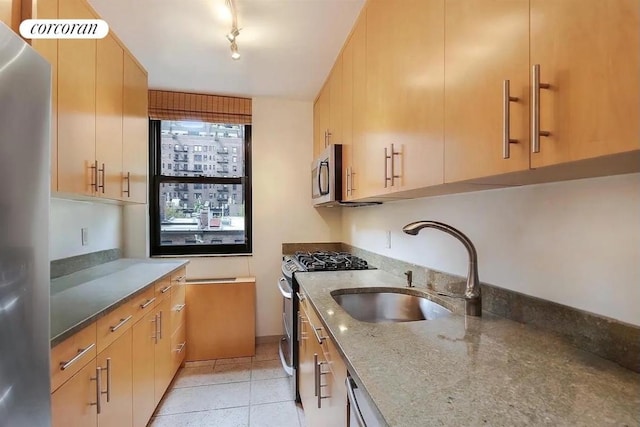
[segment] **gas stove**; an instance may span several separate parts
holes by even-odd
[[[365,260],[346,252],[324,251],[316,251],[312,252],[297,252],[291,256],[286,256],[283,258],[282,269],[283,275],[290,280],[294,272],[304,272],[350,270],[359,270],[374,269]]]

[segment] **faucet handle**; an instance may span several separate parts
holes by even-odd
[[[407,287],[413,287],[412,282],[412,278],[413,274],[412,270],[407,270],[404,274],[407,278]]]

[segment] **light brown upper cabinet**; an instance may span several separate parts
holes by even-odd
[[[96,97],[96,160],[98,164],[98,196],[116,200],[121,198],[123,131],[123,49],[112,36],[108,36],[97,41]]]
[[[343,86],[343,67],[341,54],[339,55],[335,63],[328,80],[329,92],[329,122],[327,144],[342,144],[343,138],[342,132],[343,98],[342,94]]]
[[[330,127],[330,86],[328,81],[323,87],[314,105],[314,147],[313,154],[314,158],[320,154],[327,146],[331,137],[329,129]]]
[[[147,197],[148,153],[148,91],[147,74],[129,54],[124,55],[124,97],[123,102],[124,114],[122,118],[123,124],[122,177],[120,191],[122,200],[140,203],[146,203]]]
[[[640,85],[639,43],[637,32],[640,25],[640,2],[629,0],[604,2],[596,0],[528,1],[482,1],[446,0],[445,153],[445,182],[452,182],[497,176],[507,173],[571,163],[640,149],[639,101]],[[528,176],[520,175],[520,182],[527,183]],[[592,174],[599,174],[595,166]]]
[[[359,197],[375,196],[424,187],[443,183],[444,23],[444,0],[404,0],[398,1],[372,0],[367,4],[366,19],[366,92],[365,147],[362,159],[363,169],[359,178],[360,192]]]
[[[446,66],[445,83],[445,182],[453,182],[510,172],[529,169],[529,0],[446,0],[445,41],[445,62]],[[510,129],[507,137],[512,143],[503,141],[506,129]],[[509,88],[509,95],[505,89],[505,81]],[[509,152],[504,154],[505,142]],[[512,100],[504,100],[507,95]]]
[[[540,137],[539,152],[532,153],[531,164],[533,168],[640,149],[640,104],[639,100],[640,88],[640,40],[637,35],[640,24],[640,3],[636,0],[567,0],[557,1],[531,0],[531,66],[540,65],[540,82],[549,85],[549,89],[540,89],[539,112],[539,130],[550,134]]]
[[[60,39],[58,45],[58,192],[83,195],[93,195],[97,189],[96,136],[96,39]],[[96,18],[83,0],[64,0],[59,3],[59,17],[66,19],[92,19]]]
[[[358,18],[352,33],[346,44],[342,53],[342,67],[343,71],[342,82],[342,119],[343,169],[343,199],[349,201],[359,197],[360,193],[359,188],[360,184],[359,176],[362,165],[360,161],[364,142],[364,126],[366,94],[366,6]]]

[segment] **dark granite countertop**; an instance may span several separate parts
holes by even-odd
[[[377,415],[382,424],[396,427],[436,425],[459,426],[483,425],[500,426],[536,425],[571,426],[640,425],[640,375],[611,362],[574,347],[557,335],[483,312],[482,318],[454,315],[433,320],[415,322],[376,324],[357,321],[347,314],[331,297],[330,292],[335,289],[374,287],[404,287],[404,280],[380,270],[320,272],[296,273],[296,279],[323,321],[328,333],[334,340],[358,386],[364,388],[379,411]]]
[[[142,292],[155,281],[173,272],[187,264],[186,260],[120,259],[51,280],[51,290],[50,309],[51,329],[50,334],[52,347],[126,301]]]

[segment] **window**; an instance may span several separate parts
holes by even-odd
[[[201,122],[158,120],[150,120],[150,174],[152,178],[150,193],[151,239],[151,255],[228,254],[251,253],[251,150],[251,125],[219,125]],[[228,163],[216,163],[215,156],[201,155],[202,150],[222,154],[233,152],[239,169],[247,172],[237,177],[228,177],[229,170]],[[227,137],[208,130],[216,125],[234,130]],[[164,169],[160,160],[167,153],[176,163],[175,171],[167,164],[168,168]],[[190,164],[186,153],[189,149],[196,154],[189,154],[193,161],[203,162]],[[209,188],[208,195],[201,191]],[[229,188],[237,190],[230,194]]]

